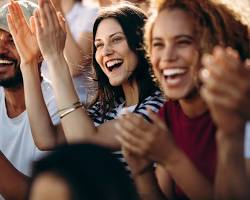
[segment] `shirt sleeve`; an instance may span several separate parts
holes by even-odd
[[[248,121],[247,125],[246,123],[245,134],[245,145],[244,149],[245,147],[244,152],[245,150],[244,154],[245,152],[245,158],[250,159],[250,121]]]
[[[140,104],[137,107],[134,112],[139,114],[143,116],[147,121],[151,121],[148,115],[147,108],[150,108],[153,112],[158,113],[160,109],[165,101],[165,99],[162,95],[160,91],[156,91],[154,94],[154,95],[148,97]]]

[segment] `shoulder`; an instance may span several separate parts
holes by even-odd
[[[92,106],[87,109],[89,115],[93,121],[94,121],[95,125],[99,125],[105,122],[105,121],[109,121],[117,118],[118,117],[119,109],[120,111],[122,104],[123,106],[124,101],[120,100],[115,102],[115,106],[111,111],[104,113],[103,112],[100,102],[97,102]]]
[[[248,121],[246,125],[245,132],[245,151],[244,149],[245,153],[245,158],[250,159],[250,121]]]
[[[4,91],[3,87],[0,86],[0,99],[3,95],[4,97]]]
[[[165,101],[165,99],[162,94],[158,89],[157,91],[156,91],[149,96],[144,99],[137,107],[137,111],[139,109],[146,109],[146,107],[147,107],[151,108],[154,112],[158,112],[158,111],[163,105]]]
[[[136,108],[134,112],[138,114],[141,114],[145,119],[149,120],[148,115],[147,108],[150,108],[152,111],[157,113],[161,108],[163,105],[165,101],[165,99],[162,94],[159,90],[158,90],[151,95],[144,99]]]
[[[4,103],[4,97],[5,99],[4,95],[5,97],[4,92],[4,88],[0,86],[0,103],[2,104],[3,101]]]

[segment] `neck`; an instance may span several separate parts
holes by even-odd
[[[137,82],[134,80],[132,83],[128,82],[124,83],[122,86],[126,101],[126,106],[130,106],[138,104],[139,100],[139,94]]]
[[[19,115],[23,112],[24,112],[26,108],[25,107],[24,90],[23,85],[20,86],[16,88],[6,88],[4,89],[5,95],[6,108],[8,116],[11,118],[17,117]]]
[[[187,99],[183,99],[179,100],[179,102],[183,111],[187,117],[194,118],[199,116],[206,112],[208,110],[206,104],[202,98],[201,98],[199,94],[196,94],[198,95],[191,97],[193,98]]]

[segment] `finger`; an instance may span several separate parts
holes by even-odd
[[[16,23],[18,21],[15,21],[16,16],[15,13],[14,9],[12,4],[11,3],[8,7],[8,10],[9,14],[8,14],[11,20],[12,24],[12,26],[15,30],[16,32],[17,28]]]
[[[48,27],[48,21],[45,13],[44,6],[45,3],[44,0],[39,0],[39,10],[40,24],[41,24],[43,28]]]
[[[135,126],[136,127],[140,128],[142,130],[148,130],[150,123],[144,119],[144,118],[141,114],[135,113],[128,113],[124,115],[123,115],[121,119],[123,119],[129,122]]]
[[[52,6],[51,8],[51,4],[49,0],[45,0],[44,7],[44,11],[47,19],[48,25],[50,28],[54,28],[53,29],[58,27],[59,25],[57,18],[57,17],[53,11]]]
[[[124,129],[120,128],[122,127],[117,127],[117,130],[119,130],[119,136],[131,144],[131,145],[140,146],[142,142],[142,139],[137,137]]]
[[[65,19],[61,13],[62,12],[59,12],[57,13],[59,24],[63,31],[66,33],[66,23]]]
[[[231,48],[224,49],[224,48],[218,46],[216,47],[215,47],[212,55],[207,55],[203,56],[204,59],[202,60],[205,67],[210,68],[211,68],[216,75],[221,77],[232,74],[235,71],[237,71],[242,68],[241,67],[242,64],[241,63],[238,53]]]
[[[153,122],[153,124],[158,126],[161,130],[166,131],[168,131],[168,127],[166,125],[158,116],[159,115],[157,115],[148,107],[147,106],[147,110],[149,114],[149,116]]]
[[[238,69],[242,68],[242,64],[241,59],[239,55],[238,51],[235,51],[237,50],[230,48],[232,47],[227,47],[226,50],[226,55],[227,59],[226,60],[228,64],[228,68],[229,67],[234,70],[238,70]]]
[[[201,91],[201,95],[205,101],[206,101],[210,108],[213,107],[219,107],[224,109],[228,109],[229,110],[234,111],[234,110],[237,106],[237,100],[234,100],[234,96],[230,97],[226,95],[222,94],[214,93],[216,92],[206,89],[208,88],[202,87]]]
[[[36,29],[35,22],[35,18],[36,17],[32,16],[30,18],[30,28],[32,33],[36,35]]]
[[[231,48],[232,47],[227,47],[226,49],[221,47],[216,47],[213,54],[214,56],[214,61],[225,70],[228,72],[236,71],[242,68],[242,65],[240,57],[237,51]]]
[[[36,32],[36,36],[38,37],[40,33],[41,35],[43,31],[42,25],[40,19],[39,10],[37,10],[39,9],[35,10],[34,15],[34,19]]]
[[[53,21],[57,28],[59,26],[59,22],[57,14],[57,11],[51,0],[48,0],[48,2],[51,14],[53,18]]]
[[[12,19],[9,13],[7,16],[7,21],[10,32],[13,37],[13,40],[15,35],[16,35],[17,31],[15,27],[15,24],[14,24]]]
[[[131,122],[126,120],[127,119],[119,119],[115,125],[115,126],[119,132],[124,133],[122,132],[126,132],[130,134],[139,139],[140,139],[144,136],[145,132],[140,130],[140,129],[136,127],[138,126],[134,126]]]
[[[205,54],[202,58],[203,69],[206,69],[207,70],[206,74],[208,71],[210,76],[210,73],[213,73],[214,76],[221,77],[222,72],[223,74],[222,69],[223,69],[219,64],[215,62],[215,59],[213,55],[209,54]],[[204,81],[203,78],[202,80]]]
[[[28,25],[25,19],[25,17],[23,13],[23,11],[20,6],[19,3],[15,2],[14,1],[15,12],[18,19],[17,19],[20,24],[20,26],[27,25]]]
[[[245,68],[249,71],[247,72],[250,72],[250,59],[246,59],[244,63]]]
[[[224,78],[218,77],[212,73],[210,69],[203,69],[201,72],[201,80],[203,81],[204,85],[208,90],[212,91],[217,94],[221,94],[227,96],[235,96],[240,94],[241,88],[241,82],[237,81],[240,79],[237,80],[237,77],[232,77],[229,81],[228,78],[222,77]]]
[[[18,4],[17,6],[17,3],[13,1],[11,1],[11,9],[12,7],[11,12],[12,18],[15,23],[17,28],[21,26],[21,18],[18,7],[20,5]]]
[[[124,148],[131,153],[136,155],[137,156],[144,156],[144,154],[142,150],[136,146],[133,145],[122,138],[121,136],[117,135],[116,138],[121,144],[123,148]]]

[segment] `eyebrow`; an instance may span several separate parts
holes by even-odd
[[[173,38],[176,39],[185,38],[190,39],[194,39],[194,37],[193,36],[182,34],[184,35],[178,35]],[[154,37],[153,36],[152,41],[157,40],[155,41],[159,40],[162,40],[162,38],[160,37]]]
[[[123,34],[124,36],[124,33],[120,31],[118,32],[116,32],[110,35],[109,34],[109,38],[111,38],[116,35],[119,34]],[[96,41],[94,42],[98,41],[100,41],[102,40],[98,38],[94,40]]]

